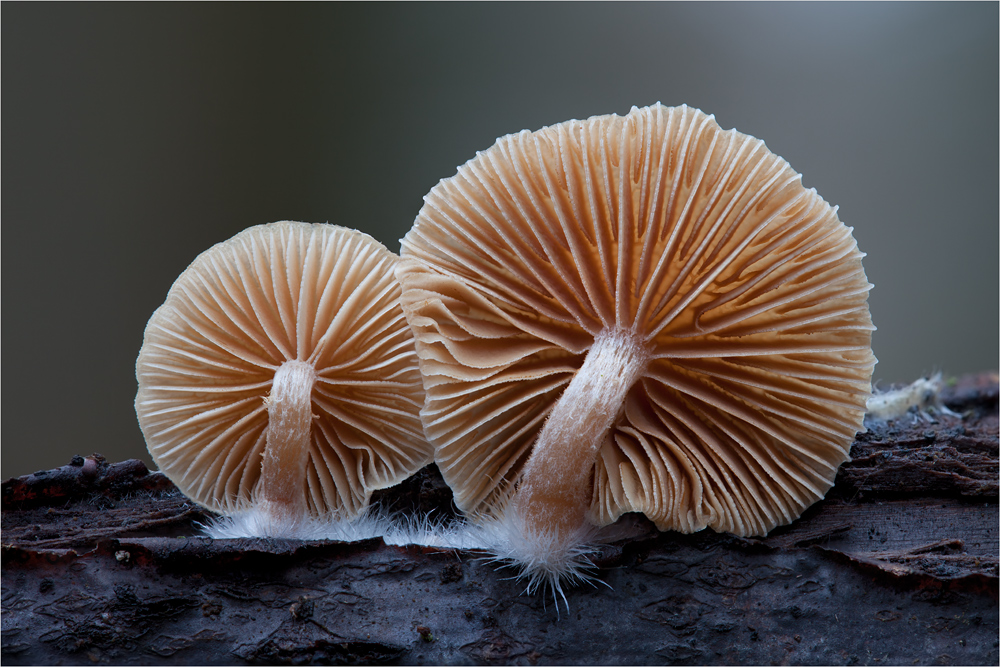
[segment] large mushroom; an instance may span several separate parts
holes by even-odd
[[[282,222],[252,227],[200,254],[173,284],[165,301],[148,322],[136,367],[138,390],[134,406],[153,461],[183,492],[201,505],[230,518],[215,527],[215,535],[310,536],[327,524],[352,519],[363,511],[373,490],[394,485],[431,461],[432,451],[424,438],[418,412],[423,403],[423,389],[412,336],[399,304],[400,288],[393,274],[398,258],[370,236],[334,225]]]
[[[706,528],[755,536],[792,521],[829,489],[863,421],[873,367],[867,281],[855,239],[830,206],[759,139],[719,127],[714,118],[692,108],[655,105],[625,115],[600,116],[505,136],[433,188],[403,243],[399,268],[403,308],[415,334],[427,396],[421,416],[438,465],[460,508],[479,523],[502,529],[494,551],[521,566],[532,587],[578,577],[588,539],[626,512],[642,512],[661,530],[691,532]]]

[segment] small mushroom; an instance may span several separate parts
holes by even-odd
[[[933,414],[941,414],[953,417],[962,417],[959,413],[954,412],[942,403],[940,394],[944,386],[942,375],[939,371],[932,376],[919,378],[909,385],[883,391],[877,391],[868,399],[866,419],[881,421],[895,420],[911,414],[913,421],[935,422]]]
[[[661,530],[692,532],[705,528],[757,536],[794,519],[828,490],[862,423],[873,367],[867,281],[855,239],[826,202],[760,140],[720,126],[696,108],[656,106],[504,136],[431,190],[402,246],[398,275],[403,287],[402,306],[413,329],[428,397],[421,417],[442,475],[455,492],[455,503],[475,521],[501,531],[494,552],[521,566],[532,587],[579,577],[588,542],[625,512],[643,512]]]
[[[154,461],[182,492],[203,506],[235,519],[216,535],[305,536],[323,523],[354,518],[366,507],[371,491],[398,483],[431,461],[432,451],[423,436],[418,412],[423,403],[423,390],[412,335],[399,305],[400,287],[392,272],[399,258],[366,234],[332,225],[280,222],[252,227],[200,254],[173,284],[163,305],[150,318],[136,365],[138,388],[135,404],[139,423]]]

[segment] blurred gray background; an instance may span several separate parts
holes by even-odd
[[[934,370],[954,374],[998,367],[998,3],[704,4],[5,4],[2,11],[3,314],[3,478],[64,464],[76,453],[149,460],[134,414],[134,364],[146,322],[176,277],[199,252],[251,225],[285,219],[335,223],[367,231],[396,252],[428,189],[503,134],[655,103],[692,105],[714,114],[720,124],[762,138],[832,204],[855,230],[871,283],[878,381],[910,380]]]

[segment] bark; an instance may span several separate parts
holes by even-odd
[[[946,405],[963,416],[936,415],[931,423],[916,415],[871,427],[858,438],[829,495],[796,522],[758,540],[720,534],[661,534],[650,528],[641,537],[607,546],[597,560],[597,584],[570,590],[568,613],[543,595],[522,595],[523,585],[470,552],[384,545],[380,539],[351,543],[274,540],[214,540],[198,536],[197,523],[210,515],[182,497],[168,480],[134,460],[110,465],[99,456],[77,457],[67,466],[3,482],[2,658],[5,664],[511,663],[644,664],[998,664],[998,450],[997,375],[968,376],[942,394]],[[406,513],[434,511],[440,517],[454,516],[450,493],[433,466],[375,499],[384,508]]]

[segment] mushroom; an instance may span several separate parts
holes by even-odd
[[[656,106],[504,136],[431,190],[402,246],[399,268],[403,309],[413,329],[427,396],[421,417],[442,475],[454,491],[456,505],[478,523],[499,530],[493,549],[499,558],[519,564],[530,585],[559,585],[582,575],[589,542],[626,512],[642,512],[661,530],[692,532],[707,528],[757,536],[793,520],[828,490],[862,423],[873,367],[867,280],[852,232],[815,190],[802,187],[800,176],[756,138],[719,127],[714,118],[690,107]]]
[[[432,449],[423,437],[419,415],[424,393],[412,336],[399,304],[400,287],[392,272],[399,258],[367,234],[331,225],[281,222],[251,227],[201,254],[178,278],[148,323],[136,365],[138,388],[135,405],[139,423],[154,461],[182,492],[201,505],[231,518],[216,527],[215,536],[308,536],[327,523],[349,520],[364,511],[373,490],[394,485],[431,461]]]
[[[932,376],[919,378],[909,385],[882,391],[873,391],[873,395],[868,399],[866,419],[882,421],[894,420],[909,415],[916,421],[934,422],[933,413],[938,413],[954,417],[961,417],[961,415],[949,409],[941,400],[940,394],[944,386],[942,375],[939,371]]]

